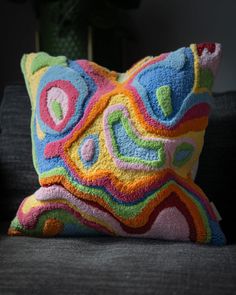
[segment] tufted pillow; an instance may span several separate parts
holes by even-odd
[[[203,145],[205,129],[207,126],[211,100],[211,91],[220,56],[221,48],[217,43],[196,44],[157,56],[144,58],[124,74],[111,71],[87,60],[68,61],[65,56],[53,57],[43,52],[24,55],[21,64],[32,106],[31,129],[34,165],[38,175],[41,187],[32,195],[24,199],[9,229],[9,235],[52,236],[64,236],[101,235],[141,237],[200,242],[221,245],[225,243],[225,238],[220,228],[218,214],[203,192],[194,182],[194,176]]]

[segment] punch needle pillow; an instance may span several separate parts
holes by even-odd
[[[140,237],[200,242],[221,245],[225,243],[225,238],[220,228],[216,212],[203,192],[194,182],[194,174],[203,145],[205,130],[207,126],[211,99],[211,90],[220,55],[220,45],[216,43],[196,44],[154,57],[146,57],[123,74],[111,71],[87,60],[72,61],[63,56],[53,57],[43,52],[24,55],[21,64],[32,106],[32,115],[31,128],[34,165],[39,177],[41,187],[32,195],[24,199],[9,229],[9,235],[50,236],[66,236],[103,235]]]

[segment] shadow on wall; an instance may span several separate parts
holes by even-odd
[[[186,0],[142,0],[139,9],[129,10],[121,17],[120,22],[122,26],[128,29],[129,35],[125,43],[124,57],[121,58],[122,64],[119,69],[117,61],[115,46],[107,46],[103,40],[102,45],[95,55],[95,61],[103,63],[106,48],[109,48],[109,61],[108,66],[117,70],[124,70],[141,58],[147,55],[157,55],[162,52],[173,50],[179,47],[187,45],[194,42],[215,41],[223,44],[223,58],[219,74],[216,81],[214,91],[223,91],[236,89],[236,61],[235,57],[236,47],[235,29],[236,25],[235,22],[236,0],[221,1],[209,0],[190,1]],[[35,16],[30,1],[22,3],[14,3],[6,0],[2,0],[0,6],[0,32],[2,41],[0,49],[1,53],[0,92],[5,85],[17,81],[22,81],[22,76],[20,70],[19,64],[22,54],[26,52],[35,51],[35,33],[37,25]],[[117,36],[117,45],[120,40]]]
[[[35,51],[35,37],[36,21],[30,1],[26,1],[25,3],[16,3],[6,0],[2,0],[0,3],[0,36],[1,40],[0,53],[0,62],[1,66],[0,75],[0,100],[2,97],[2,92],[5,85],[13,83],[17,81],[23,81],[19,65],[21,57],[23,53],[28,52]]]
[[[190,1],[186,0],[146,0],[142,2],[139,10],[130,13],[130,21],[135,32],[136,36],[136,44],[130,44],[129,53],[130,63],[146,55],[156,55],[161,52],[169,51],[192,43],[211,41],[222,43],[223,49],[223,54],[221,66],[215,84],[214,91],[221,92],[236,89],[236,59],[235,55],[236,49],[236,38],[235,34],[236,20],[235,14],[236,8],[236,0],[221,1],[209,0]]]

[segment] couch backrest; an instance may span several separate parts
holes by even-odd
[[[0,180],[1,184],[0,211],[0,219],[7,219],[13,217],[22,199],[33,192],[38,186],[38,179],[32,163],[31,143],[30,130],[30,115],[31,117],[30,102],[25,87],[20,85],[7,86],[5,89],[0,111],[0,126],[1,130],[0,139]]]
[[[204,147],[200,158],[199,169],[197,175],[196,182],[204,191],[210,200],[213,201],[222,217],[221,225],[229,241],[236,241],[236,230],[235,232],[236,217],[234,205],[236,194],[235,176],[236,158],[236,92],[226,92],[228,93],[215,94],[212,107],[212,112],[210,118],[208,127],[206,131]]]
[[[37,175],[34,170],[32,162],[30,130],[30,102],[24,85],[13,85],[5,88],[4,95],[1,106],[0,113],[0,182],[1,186],[0,209],[0,219],[9,219],[13,218],[18,207],[23,198],[29,195],[35,191],[39,185]],[[208,196],[210,200],[214,202],[223,218],[222,225],[228,239],[235,239],[236,233],[233,227],[236,222],[236,215],[234,211],[233,203],[236,195],[236,186],[234,183],[234,171],[236,164],[236,92],[229,92],[222,94],[216,94],[213,101],[212,111],[205,137],[205,145],[200,160],[196,181]]]

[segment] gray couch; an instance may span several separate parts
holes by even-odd
[[[228,240],[228,245],[221,247],[217,247],[187,243],[161,241],[149,239],[99,238],[53,238],[47,239],[20,237],[8,237],[6,233],[10,221],[13,217],[22,199],[33,192],[38,186],[37,177],[32,165],[29,122],[30,118],[30,104],[24,85],[12,85],[6,87],[1,105],[0,118],[0,179],[1,183],[0,214],[0,294],[150,294],[214,294],[231,295],[236,293],[236,233],[235,229],[236,219],[235,209],[232,205],[236,195],[236,187],[234,183],[234,174],[230,171],[230,167],[236,168],[236,92],[215,95],[213,103],[213,110],[205,139],[205,146],[201,156],[199,169],[196,182],[200,185],[215,204],[223,217],[222,226]]]

